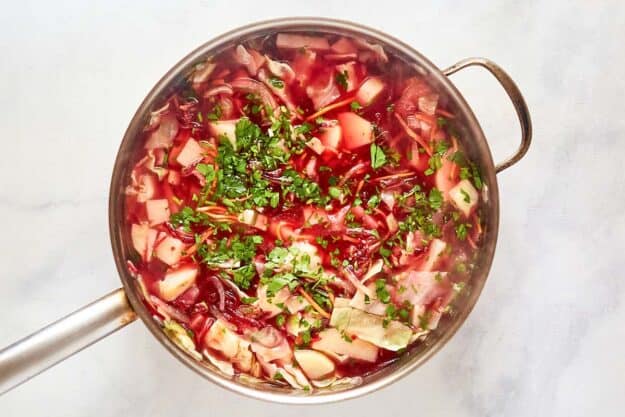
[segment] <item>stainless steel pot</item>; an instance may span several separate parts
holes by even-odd
[[[485,283],[495,251],[499,219],[499,200],[496,174],[518,162],[527,152],[531,139],[531,122],[527,107],[519,90],[513,81],[499,66],[486,58],[467,58],[444,70],[439,69],[410,46],[384,33],[350,22],[319,18],[287,18],[256,23],[231,31],[208,42],[186,56],[167,73],[148,94],[131,121],[119,149],[112,176],[109,204],[109,223],[113,254],[123,286],[96,301],[0,351],[0,393],[4,393],[66,358],[135,320],[138,315],[157,340],[185,365],[207,379],[233,391],[264,400],[295,404],[325,403],[364,395],[396,381],[421,365],[446,344],[470,313]],[[153,110],[168,96],[195,64],[238,41],[277,32],[306,31],[351,35],[382,45],[386,50],[401,56],[415,67],[439,92],[447,97],[450,109],[454,112],[465,148],[471,157],[481,168],[486,187],[484,242],[477,268],[463,295],[455,302],[453,314],[446,315],[436,330],[422,343],[416,345],[398,361],[390,366],[364,378],[361,384],[306,393],[226,376],[209,364],[197,361],[176,346],[163,332],[141,301],[137,284],[127,271],[126,262],[133,250],[124,221],[124,192],[139,144],[136,140]],[[521,130],[521,144],[512,157],[495,166],[482,130],[472,111],[447,76],[469,66],[479,66],[485,68],[499,81],[511,100],[519,119]]]

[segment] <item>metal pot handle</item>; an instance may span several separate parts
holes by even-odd
[[[521,131],[521,144],[515,153],[509,158],[503,162],[495,166],[495,171],[498,173],[518,162],[528,151],[532,137],[532,125],[528,109],[524,99],[520,91],[514,82],[510,77],[503,69],[493,62],[485,58],[477,57],[470,57],[462,60],[442,71],[447,77],[464,68],[471,66],[480,66],[488,70],[499,82],[511,100],[517,114],[520,123]]]
[[[124,291],[120,288],[45,327],[34,333],[0,350],[0,395],[8,391],[101,339],[135,320],[137,316],[129,304]]]

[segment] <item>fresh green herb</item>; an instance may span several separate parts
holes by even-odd
[[[473,226],[469,223],[461,223],[456,225],[455,229],[456,235],[457,236],[459,240],[465,240],[467,236],[468,231],[467,229],[472,227]]]
[[[273,87],[277,88],[281,88],[280,89],[284,87],[284,82],[279,78],[275,77],[271,77],[269,80],[269,81]]]
[[[371,209],[377,208],[381,201],[381,199],[379,195],[372,195],[367,202],[367,207]]]
[[[241,303],[249,305],[250,304],[252,304],[258,300],[258,298],[256,297],[241,297],[240,302],[241,300]]]
[[[341,331],[340,334],[343,339],[344,340],[349,343],[352,343],[353,341],[351,337],[344,331]]]
[[[213,108],[211,113],[208,113],[206,116],[208,120],[215,121],[219,120],[222,116],[222,110],[220,105],[216,104]]]
[[[471,198],[467,192],[463,189],[460,189],[461,195],[463,196],[463,200],[464,202],[469,203],[471,202]]]
[[[386,281],[383,279],[377,279],[375,282],[377,299],[378,298],[382,303],[388,304],[390,301],[390,294],[386,287]]]
[[[294,196],[301,201],[307,204],[313,203],[321,205],[325,205],[328,201],[327,196],[322,196],[319,184],[307,178],[302,177],[294,169],[286,169],[282,175],[282,191],[285,196],[288,193],[293,193]]]
[[[201,212],[196,212],[192,207],[184,206],[179,212],[175,213],[170,216],[170,223],[175,227],[182,227],[183,230],[187,232],[191,232],[191,227],[195,225],[200,226],[208,226],[212,224],[209,218],[206,214]]]
[[[256,274],[255,269],[253,265],[246,265],[239,268],[232,270],[233,278],[233,282],[240,288],[245,289],[249,289],[251,285],[251,282]]]
[[[391,255],[391,250],[383,246],[382,245],[379,249],[379,253],[382,257],[387,258]]]
[[[386,164],[387,160],[386,156],[383,151],[381,147],[380,147],[373,142],[370,147],[370,151],[371,165],[373,169],[377,169],[381,167]]]
[[[342,193],[340,188],[335,186],[330,186],[328,190],[328,195],[334,199],[340,199]]]
[[[430,191],[428,198],[429,203],[430,207],[434,210],[438,210],[442,206],[443,200],[443,196],[441,192],[436,188],[432,188]]]
[[[311,330],[310,328],[300,333],[301,338],[302,342],[300,345],[302,347],[308,346],[312,339]]]
[[[440,141],[436,143],[433,154],[431,156],[428,161],[429,168],[424,171],[425,175],[431,175],[435,172],[442,167],[443,161],[442,163],[442,158],[447,151],[449,147],[448,143],[444,141]]]
[[[276,316],[275,322],[276,320],[276,325],[280,327],[284,325],[286,319],[284,315],[283,314],[279,314],[281,315]]]
[[[359,110],[363,108],[362,107],[360,103],[356,101],[352,101],[350,104],[350,107],[353,112],[354,110],[354,112]]]
[[[242,239],[238,234],[231,238],[224,238],[214,243],[210,244],[205,243],[198,246],[197,252],[202,262],[209,267],[215,267],[229,271],[232,275],[234,284],[245,290],[249,288],[256,273],[255,269],[251,262],[256,254],[257,246],[263,242],[263,237],[256,235],[246,236]]]
[[[346,70],[342,72],[338,72],[335,76],[335,79],[338,84],[344,89],[342,90],[347,90],[348,86],[348,75],[347,70]]]
[[[326,249],[328,245],[329,241],[325,239],[320,236],[316,236],[315,240],[322,248]]]

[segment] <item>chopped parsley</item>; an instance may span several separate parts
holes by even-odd
[[[269,80],[270,83],[273,87],[278,88],[284,88],[284,82],[279,78],[275,77],[271,77]]]
[[[387,163],[387,158],[384,152],[381,147],[380,147],[373,142],[370,147],[370,151],[371,165],[373,169],[377,169],[383,166]]]
[[[390,302],[390,294],[387,288],[386,287],[386,280],[382,279],[378,279],[375,281],[376,293],[377,297],[382,303],[387,304]]]
[[[336,76],[335,74],[335,79],[337,83],[341,86],[343,90],[347,90],[348,86],[348,74],[346,69],[345,71],[341,72],[337,72]]]
[[[208,216],[204,213],[198,212],[189,206],[185,206],[178,213],[173,213],[170,217],[170,222],[175,228],[181,227],[186,232],[192,232],[192,226],[208,226],[212,224]]]

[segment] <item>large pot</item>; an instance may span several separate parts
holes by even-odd
[[[398,380],[421,365],[447,343],[467,317],[475,304],[485,283],[494,255],[498,233],[499,213],[499,199],[496,174],[520,160],[529,148],[531,137],[531,122],[526,105],[516,85],[500,67],[485,58],[468,58],[444,70],[438,68],[411,47],[384,33],[350,22],[318,18],[288,18],[252,24],[224,34],[206,43],[185,57],[166,74],[149,93],[133,117],[120,146],[115,164],[110,188],[109,221],[113,253],[123,288],[115,291],[0,351],[0,394],[7,391],[78,351],[133,321],[139,316],[157,340],[185,365],[207,379],[233,391],[260,399],[284,403],[301,404],[323,403],[351,398],[369,393]],[[198,362],[175,345],[163,332],[141,301],[136,282],[128,272],[126,262],[133,250],[124,220],[124,192],[139,144],[136,140],[153,110],[168,96],[194,65],[239,40],[271,33],[303,30],[357,36],[381,45],[387,50],[402,56],[416,67],[440,93],[447,96],[450,110],[455,113],[466,150],[481,168],[486,187],[484,240],[477,268],[461,297],[455,301],[454,314],[446,315],[436,330],[390,366],[364,378],[362,384],[309,393],[236,379],[224,375],[207,363]],[[469,66],[480,66],[488,70],[500,83],[510,98],[518,116],[521,128],[521,145],[512,157],[495,166],[482,130],[471,109],[447,76]]]

